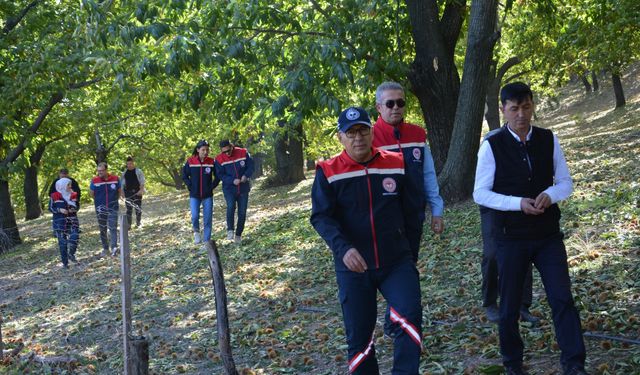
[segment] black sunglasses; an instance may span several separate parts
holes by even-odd
[[[403,99],[399,99],[395,100],[388,100],[385,102],[385,106],[390,109],[394,108],[395,105],[399,106],[397,107],[399,108],[403,108],[406,104],[405,100]]]

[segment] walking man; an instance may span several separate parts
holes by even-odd
[[[392,374],[418,374],[421,349],[422,311],[418,273],[413,260],[411,238],[418,236],[421,211],[415,187],[405,172],[405,164],[401,154],[372,148],[371,125],[368,114],[361,108],[351,107],[341,113],[338,120],[338,138],[345,151],[332,159],[318,163],[312,190],[312,206],[311,223],[333,252],[339,298],[342,308],[348,347],[349,372],[355,374],[379,374],[379,369],[375,354],[374,335],[377,313],[377,291],[381,292],[390,307],[391,319],[400,329],[394,340],[394,357]]]
[[[109,174],[106,162],[100,162],[97,166],[97,176],[92,179],[90,185],[90,193],[93,198],[100,232],[100,237],[103,249],[102,256],[107,256],[110,247],[112,256],[116,255],[118,249],[117,240],[117,224],[119,207],[118,200],[123,195],[119,178],[115,175]],[[107,236],[107,229],[109,232],[109,239]]]
[[[518,323],[526,274],[531,263],[538,269],[551,307],[557,341],[561,351],[560,361],[565,375],[585,375],[584,366],[586,355],[579,316],[571,292],[566,253],[559,224],[560,212],[557,203],[569,197],[572,191],[572,182],[565,159],[557,138],[551,131],[530,125],[534,109],[533,94],[525,83],[517,82],[503,86],[500,95],[502,112],[506,121],[506,126],[483,142],[479,150],[473,199],[479,204],[493,211],[492,232],[495,236],[496,256],[499,276],[500,302],[499,340],[502,357],[507,374],[517,375],[526,374],[523,370],[523,342],[520,335]]]
[[[254,171],[254,162],[247,150],[236,146],[228,140],[224,140],[219,143],[221,153],[216,156],[215,161],[215,165],[217,176],[222,182],[223,192],[227,207],[226,213],[227,231],[227,240],[234,240],[236,244],[240,244],[245,223],[249,192],[251,188],[250,179]],[[236,206],[238,211],[237,224],[234,231],[234,223]]]
[[[136,228],[140,227],[141,223],[141,207],[142,197],[145,191],[145,176],[141,169],[136,167],[134,159],[130,156],[126,159],[126,169],[122,174],[121,180],[125,197],[128,228],[129,230],[131,228],[132,220],[132,212],[135,208],[136,216]]]

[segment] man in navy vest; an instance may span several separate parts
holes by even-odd
[[[115,256],[117,252],[117,223],[119,207],[118,199],[123,196],[120,179],[115,175],[109,174],[106,162],[100,162],[97,166],[97,176],[92,179],[90,185],[90,193],[93,198],[99,226],[100,236],[103,249],[102,254],[105,257],[108,253],[109,245],[111,248],[111,255]],[[109,232],[109,239],[107,236],[107,229]]]
[[[380,150],[372,146],[371,124],[367,113],[361,108],[351,107],[341,113],[338,120],[338,137],[345,150],[338,156],[318,164],[312,191],[312,206],[311,223],[332,250],[348,346],[349,372],[353,374],[379,374],[379,369],[375,354],[374,335],[377,313],[377,290],[381,292],[390,307],[391,321],[400,328],[394,342],[394,357],[392,374],[418,374],[421,349],[422,310],[418,272],[414,263],[411,242],[419,234],[422,209],[416,187],[405,172],[404,159],[400,153]]]
[[[518,82],[506,85],[501,91],[501,109],[507,125],[483,142],[479,150],[474,191],[473,195],[475,202],[494,211],[493,227],[499,276],[500,304],[499,338],[500,348],[507,374],[517,375],[526,374],[522,367],[524,346],[519,331],[518,321],[525,280],[529,265],[533,263],[540,274],[552,312],[557,341],[561,351],[561,363],[565,375],[577,375],[586,374],[584,367],[586,355],[579,316],[572,297],[567,261],[567,257],[559,224],[560,214],[557,202],[568,198],[572,191],[572,182],[564,156],[556,136],[551,131],[530,125],[534,107],[532,91],[526,84]]]

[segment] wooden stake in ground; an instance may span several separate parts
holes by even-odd
[[[129,346],[130,344],[129,351],[132,361],[132,375],[148,375],[149,371],[148,372],[149,364],[148,366],[149,357],[148,342],[144,336],[134,336],[130,337]]]
[[[4,346],[3,348],[2,333],[2,317],[0,314],[0,361],[4,360],[3,359],[3,352]]]
[[[210,268],[212,275],[215,296],[217,327],[217,331],[220,353],[225,369],[225,374],[230,375],[238,375],[232,355],[230,341],[230,335],[227,310],[227,304],[226,289],[224,281],[223,273],[217,248],[215,241],[211,240],[205,243],[205,247],[207,251]]]
[[[124,375],[131,375],[133,366],[131,360],[129,344],[131,329],[131,286],[130,263],[130,251],[127,226],[128,221],[125,214],[121,213],[119,216],[119,226],[120,248],[122,287],[122,312],[123,334],[124,364]]]

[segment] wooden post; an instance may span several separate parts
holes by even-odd
[[[134,336],[130,337],[129,346],[130,344],[129,351],[132,361],[132,375],[148,375],[149,371],[149,363],[148,365],[149,357],[148,342],[144,336]]]
[[[3,359],[3,349],[4,349],[2,337],[2,321],[3,323],[1,314],[0,317],[0,361],[4,360]]]
[[[132,365],[130,353],[129,343],[132,324],[131,321],[131,286],[130,263],[130,252],[127,225],[126,213],[120,213],[119,218],[120,250],[122,286],[122,313],[123,335],[124,363],[124,375],[128,375],[132,374]]]
[[[216,313],[217,321],[217,333],[220,353],[225,369],[225,374],[230,375],[238,375],[232,355],[230,341],[230,335],[227,310],[227,304],[226,289],[224,281],[223,272],[217,248],[215,241],[211,240],[205,243],[205,247],[208,255],[210,269],[212,274],[213,284],[215,296]]]

